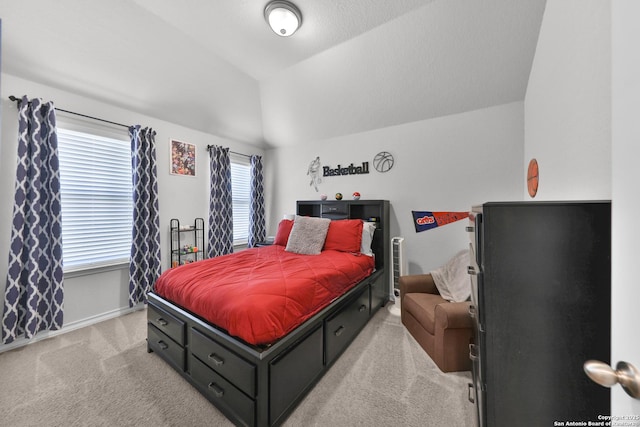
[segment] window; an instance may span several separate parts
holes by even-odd
[[[231,159],[232,204],[233,202],[233,230],[234,246],[241,245],[246,245],[248,242],[250,210],[250,186],[251,168],[248,158],[240,158],[234,155]]]
[[[58,120],[58,136],[60,167],[63,255],[64,272],[70,272],[127,263],[130,257],[132,225],[132,179],[130,145],[127,132],[124,128],[120,131],[102,131],[98,125],[94,130],[90,125],[78,126],[71,123],[62,123]]]

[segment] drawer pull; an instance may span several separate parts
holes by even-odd
[[[469,351],[470,349],[469,356],[470,360],[474,362],[478,359],[478,354],[477,347],[473,344],[469,344]]]
[[[472,226],[466,226],[465,229],[468,232],[474,232],[474,227]]]
[[[474,267],[472,266],[468,266],[467,269],[467,273],[470,275],[476,275],[476,271]]]
[[[216,366],[221,366],[224,364],[224,360],[214,353],[212,353],[208,355],[208,359],[212,361]]]
[[[471,403],[475,403],[475,398],[474,387],[472,383],[468,383],[468,393],[469,391],[468,399]]]
[[[168,349],[169,346],[164,341],[160,340],[159,342],[158,340],[158,344],[161,349],[164,350]]]
[[[161,318],[160,318],[155,321],[161,326],[167,326],[168,324],[168,323],[165,319]]]
[[[345,326],[340,326],[334,333],[335,336],[340,336],[343,332],[345,328],[343,327]]]
[[[224,390],[218,386],[213,382],[212,382],[208,384],[208,389],[211,390],[216,397],[221,398],[224,396]]]
[[[362,312],[366,310],[366,308],[367,308],[365,304],[362,304],[359,308],[359,312]]]
[[[469,311],[470,317],[475,319],[476,317],[476,310],[475,306],[471,305],[470,307],[469,305]]]

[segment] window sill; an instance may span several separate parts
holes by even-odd
[[[89,275],[97,274],[109,271],[127,269],[129,268],[129,261],[125,262],[117,263],[114,264],[91,267],[80,268],[67,271],[64,272],[64,279],[78,277]]]

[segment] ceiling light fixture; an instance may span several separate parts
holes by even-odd
[[[302,25],[302,16],[298,8],[292,3],[288,1],[271,1],[265,8],[264,13],[265,19],[271,28],[277,35],[286,37],[291,35]]]

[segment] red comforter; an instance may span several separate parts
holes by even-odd
[[[265,247],[249,249],[236,253],[205,260],[171,269],[164,272],[157,281],[154,289],[156,293],[201,317],[247,342],[255,345],[270,344],[288,333],[373,272],[374,260],[368,256],[330,250],[324,251],[319,255],[301,255],[284,251],[284,246],[273,245]]]

